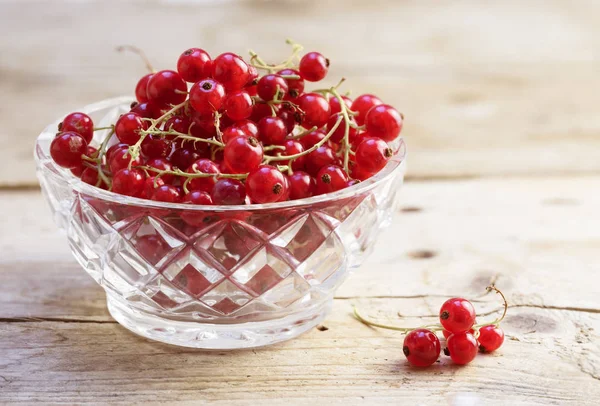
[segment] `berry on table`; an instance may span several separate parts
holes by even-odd
[[[464,331],[459,333],[454,333],[448,337],[444,351],[446,355],[450,356],[453,362],[460,365],[464,365],[469,363],[476,357],[478,350],[478,346],[477,341],[471,333]]]
[[[453,333],[466,332],[472,327],[475,322],[476,314],[475,310],[471,302],[462,298],[450,298],[441,307],[439,315],[441,325],[446,330]]]
[[[499,326],[493,325],[487,325],[479,328],[479,335],[478,339],[480,351],[487,353],[492,352],[499,348],[503,344],[504,340],[504,331]]]
[[[421,367],[430,366],[438,360],[441,351],[441,347],[439,339],[432,331],[425,329],[418,329],[410,331],[405,337],[403,344],[403,352],[409,363],[414,366]]]

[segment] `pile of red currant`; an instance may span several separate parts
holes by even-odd
[[[305,82],[318,82],[327,76],[330,61],[318,52],[310,52],[300,58],[301,46],[290,41],[293,54],[279,65],[267,64],[252,50],[247,62],[234,53],[224,53],[212,59],[206,51],[196,48],[187,49],[177,60],[177,70],[152,71],[140,79],[135,88],[136,103],[111,126],[96,128],[88,115],[77,112],[65,116],[50,147],[51,156],[58,165],[67,168],[84,182],[120,194],[165,202],[209,205],[267,203],[298,199],[337,191],[369,178],[382,169],[394,154],[394,143],[401,131],[404,116],[375,96],[364,93],[353,100],[337,91],[343,80],[334,87],[305,91]],[[96,130],[104,130],[107,135],[96,143],[93,135]],[[131,48],[147,60],[140,50]]]
[[[423,367],[430,366],[438,360],[441,350],[440,340],[434,331],[441,331],[446,341],[444,352],[455,364],[464,365],[470,363],[475,357],[478,351],[485,353],[494,352],[504,343],[504,333],[499,324],[505,318],[508,305],[503,293],[494,286],[489,286],[488,291],[494,291],[501,295],[504,303],[504,310],[502,316],[493,322],[480,325],[475,324],[476,314],[473,304],[464,298],[452,298],[448,300],[441,306],[439,316],[440,324],[430,325],[415,329],[386,325],[371,321],[361,316],[355,307],[354,312],[357,319],[363,323],[371,326],[400,331],[407,333],[403,345],[403,352],[409,363],[414,366]]]

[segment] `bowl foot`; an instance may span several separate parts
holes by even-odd
[[[333,299],[328,299],[306,310],[279,319],[264,321],[233,324],[216,324],[170,320],[165,318],[139,311],[108,295],[107,300],[107,307],[113,318],[123,326],[138,335],[157,341],[180,346],[196,348],[221,350],[259,347],[273,344],[294,338],[311,329],[321,322],[331,310]]]

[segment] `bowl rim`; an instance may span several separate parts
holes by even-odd
[[[71,173],[69,169],[58,166],[41,144],[55,134],[57,126],[61,119],[59,119],[49,125],[40,133],[36,139],[34,155],[38,171],[50,171],[61,178],[74,190],[87,196],[118,204],[148,208],[156,208],[176,210],[221,212],[228,211],[255,211],[287,209],[335,201],[369,191],[389,178],[405,170],[407,153],[405,140],[401,137],[397,138],[398,146],[397,152],[381,171],[366,180],[347,188],[329,194],[313,196],[309,198],[262,204],[228,205],[192,205],[184,203],[171,203],[154,201],[141,198],[122,195],[95,187],[82,181]],[[130,104],[133,100],[129,95],[106,99],[85,106],[75,111],[90,114],[98,110]]]

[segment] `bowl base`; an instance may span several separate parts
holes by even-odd
[[[216,324],[193,322],[176,321],[152,315],[131,307],[108,295],[107,300],[107,307],[113,318],[123,326],[134,333],[153,340],[180,346],[205,349],[226,350],[260,347],[273,344],[294,338],[311,329],[321,322],[331,310],[333,299],[330,298],[306,310],[278,319],[265,321],[234,324]]]

